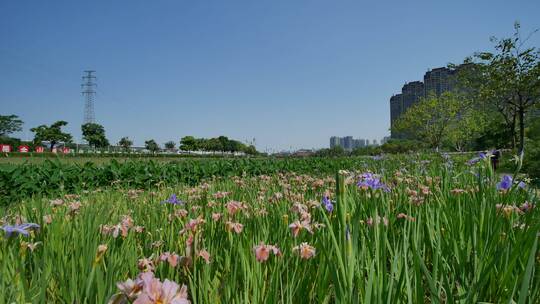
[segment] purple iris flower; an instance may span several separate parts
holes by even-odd
[[[520,181],[517,185],[518,188],[525,189],[526,187],[526,183],[524,181]]]
[[[471,166],[479,162],[481,159],[480,157],[476,157],[474,158],[473,158],[468,161],[467,162],[468,165]]]
[[[0,226],[0,229],[4,231],[7,237],[11,237],[13,234],[16,235],[21,235],[28,236],[31,229],[38,229],[41,227],[37,224],[33,223],[22,223],[24,224],[16,225],[8,225]]]
[[[357,185],[359,187],[365,189],[370,188],[374,190],[381,189],[386,192],[390,192],[390,189],[386,184],[382,183],[378,177],[373,174],[368,172],[369,173],[365,173],[360,176],[360,180]]]
[[[325,209],[329,212],[332,212],[334,207],[332,202],[329,198],[328,196],[324,196],[322,200],[322,204]]]
[[[165,203],[176,205],[181,205],[186,204],[181,200],[179,200],[176,195],[177,194],[173,194],[166,200],[161,202],[162,204]]]
[[[372,159],[377,161],[382,160],[385,158],[384,155],[380,154],[382,155],[378,155],[372,156]]]
[[[468,163],[467,164],[471,166],[479,162],[480,161],[485,159],[488,158],[488,154],[484,153],[485,152],[480,152],[478,155],[478,157],[475,157],[466,162]]]
[[[504,175],[501,180],[501,182],[497,183],[497,190],[507,190],[511,188],[512,186],[513,181],[511,176],[509,175]]]

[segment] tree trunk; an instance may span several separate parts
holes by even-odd
[[[524,141],[525,123],[524,121],[525,117],[525,110],[523,107],[519,107],[519,150],[520,156],[521,158],[524,152]]]
[[[50,152],[52,152],[54,147],[56,144],[56,142],[55,141],[51,141],[50,144]]]
[[[516,144],[517,142],[515,129],[516,123],[516,116],[515,111],[513,115],[512,114],[512,119],[511,123],[510,128],[512,139],[512,149],[516,148]]]

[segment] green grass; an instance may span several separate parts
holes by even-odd
[[[138,260],[145,258],[155,259],[165,251],[188,256],[186,241],[191,233],[194,240],[190,255],[192,265],[172,267],[166,263],[156,263],[154,271],[157,277],[187,284],[191,303],[533,303],[540,297],[538,238],[540,226],[540,212],[537,207],[523,213],[514,209],[496,209],[497,204],[520,207],[526,200],[534,204],[538,199],[534,191],[514,188],[507,192],[496,191],[498,179],[484,162],[469,168],[457,161],[449,168],[436,156],[428,163],[415,156],[392,158],[380,161],[368,161],[347,173],[325,174],[274,173],[264,176],[255,174],[242,177],[215,177],[193,187],[181,184],[163,184],[137,193],[119,185],[79,193],[80,197],[63,197],[63,205],[53,207],[46,197],[29,198],[0,210],[0,217],[7,223],[14,223],[17,218],[40,224],[42,228],[28,237],[0,238],[0,302],[104,303],[117,291],[115,283],[139,275]],[[144,226],[144,232],[129,231],[126,237],[100,234],[100,225],[117,225],[126,214],[133,218],[133,226]],[[359,173],[369,171],[381,174],[382,180],[392,188],[390,192],[357,188],[356,183]],[[299,208],[309,212],[312,223],[325,224],[311,233],[303,229],[295,239],[288,226],[301,217]],[[257,262],[252,248],[261,242],[281,248],[282,256],[271,255],[265,263]],[[293,248],[305,241],[317,249],[313,259],[301,259]],[[179,234],[188,221],[199,217],[207,221],[194,232]],[[244,202],[246,209],[235,214],[228,214],[226,204],[232,201]],[[184,207],[159,203],[174,193],[187,203]],[[335,203],[331,213],[317,205],[326,192]],[[240,234],[227,231],[225,221],[241,222],[245,227]],[[209,265],[195,255],[202,248],[212,254]],[[82,206],[77,212],[71,212],[69,206],[71,201],[80,201]],[[100,243],[109,247],[102,257],[96,254]],[[229,193],[224,199],[215,197],[221,190]],[[212,219],[212,213],[224,214],[218,222]],[[38,244],[35,250],[29,250],[25,242]],[[47,225],[42,218],[48,214],[53,221]],[[409,218],[397,218],[400,213],[406,214]],[[186,216],[182,217],[179,210],[185,210]],[[466,190],[459,194],[455,189]]]

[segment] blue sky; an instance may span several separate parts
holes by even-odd
[[[80,140],[80,127],[83,117],[83,99],[80,93],[82,70],[89,69],[97,70],[98,84],[95,108],[97,122],[105,126],[109,138],[113,143],[123,136],[130,136],[138,145],[151,138],[161,143],[188,135],[207,137],[223,135],[242,140],[255,138],[259,150],[326,147],[331,135],[379,139],[389,133],[389,99],[406,81],[421,80],[427,69],[459,61],[474,52],[491,49],[490,36],[505,37],[511,34],[514,21],[520,20],[524,33],[540,27],[540,1],[299,1],[156,1],[31,1],[1,0],[0,5],[0,114],[17,114],[25,121],[25,130],[17,135],[23,139],[33,137],[28,128],[62,119],[69,122],[67,130]],[[540,33],[529,41],[540,47]]]

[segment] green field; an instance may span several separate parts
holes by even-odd
[[[1,226],[35,222],[40,228],[23,227],[29,236],[15,233],[0,236],[0,290],[0,303],[104,303],[111,299],[117,303],[128,303],[153,291],[159,304],[176,297],[180,303],[223,303],[536,303],[540,296],[538,241],[540,212],[536,206],[538,198],[532,187],[515,180],[501,183],[502,175],[493,173],[487,159],[468,166],[463,157],[450,159],[437,155],[413,155],[382,158],[217,160],[188,160],[180,162],[110,162],[106,164],[47,163],[10,166],[22,174],[36,177],[38,190],[21,196],[0,209]],[[55,170],[63,171],[56,181],[42,186],[43,178]],[[175,285],[165,279],[187,286],[187,293],[179,293]],[[150,272],[157,278],[149,284]]]

